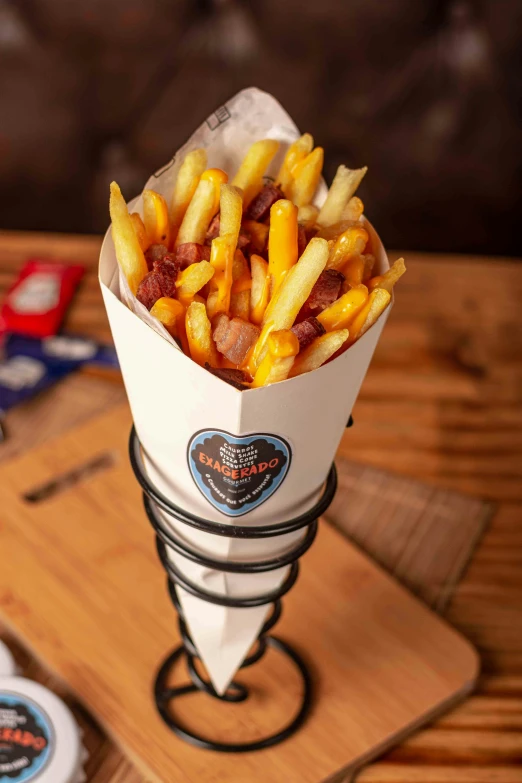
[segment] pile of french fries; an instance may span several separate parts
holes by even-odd
[[[282,195],[271,205],[269,216],[260,221],[248,217],[249,207],[263,190],[265,173],[280,145],[274,140],[259,140],[251,146],[230,184],[227,173],[219,169],[208,169],[205,150],[199,148],[187,154],[180,168],[170,202],[151,189],[143,192],[143,215],[129,212],[118,185],[112,182],[109,203],[116,257],[134,295],[151,273],[146,256],[152,246],[163,245],[174,260],[183,245],[210,246],[209,258],[175,270],[171,296],[160,296],[152,305],[149,313],[160,321],[194,361],[218,374],[220,370],[237,372],[241,388],[254,388],[281,381],[314,370],[348,348],[372,326],[390,303],[392,288],[405,271],[404,259],[398,259],[384,275],[373,275],[375,260],[363,218],[364,204],[355,194],[367,168],[352,170],[340,165],[321,209],[312,204],[323,167],[323,148],[314,146],[312,135],[305,133],[288,148],[275,183]],[[342,282],[338,297],[315,315],[318,336],[302,348],[296,329],[302,311],[325,270],[338,270]],[[242,322],[256,326],[245,331],[253,342],[240,362],[231,361],[219,351],[214,338],[217,321],[225,316],[235,321],[240,337]],[[207,236],[210,224],[219,212],[219,233],[210,241]],[[243,251],[237,248],[241,232],[248,232],[249,244]],[[298,258],[298,235],[306,237],[306,245]]]

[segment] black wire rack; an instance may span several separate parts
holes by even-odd
[[[154,686],[154,697],[157,708],[164,722],[176,735],[191,744],[201,748],[224,752],[245,752],[258,750],[278,744],[296,732],[308,715],[312,702],[312,685],[310,673],[303,659],[288,643],[269,633],[279,620],[282,612],[282,598],[296,582],[299,572],[299,559],[311,546],[317,533],[318,519],[326,510],[332,501],[338,485],[335,465],[331,466],[322,494],[314,506],[306,512],[287,521],[267,526],[245,526],[218,523],[195,515],[173,504],[148,478],[143,461],[141,446],[134,426],[131,431],[129,446],[130,460],[136,478],[142,489],[146,514],[156,534],[156,545],[160,560],[167,573],[167,588],[177,613],[182,644],[167,656],[157,674]],[[261,660],[269,648],[283,655],[292,663],[302,682],[301,698],[297,711],[287,725],[262,739],[245,742],[218,742],[188,729],[174,711],[172,702],[189,693],[200,692],[224,702],[235,703],[243,702],[250,696],[247,686],[233,680],[224,694],[217,693],[211,682],[202,677],[197,667],[200,656],[190,635],[176,590],[176,586],[205,601],[222,606],[238,608],[248,608],[272,605],[271,613],[260,630],[254,651],[243,661],[241,669],[251,666]],[[209,534],[239,539],[255,539],[281,536],[300,530],[306,531],[297,545],[282,555],[255,562],[231,562],[212,558],[197,551],[176,535],[172,526],[166,524],[160,511],[172,519]],[[278,588],[262,595],[234,598],[206,590],[192,582],[179,570],[168,556],[169,549],[200,565],[223,572],[244,573],[263,573],[289,566],[287,577]],[[184,657],[191,682],[173,687],[168,685],[173,668]],[[351,416],[347,426],[353,423]]]

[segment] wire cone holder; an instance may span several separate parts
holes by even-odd
[[[159,669],[154,686],[155,703],[164,722],[179,737],[191,744],[201,748],[224,752],[244,752],[258,750],[278,744],[296,732],[306,718],[312,704],[312,686],[310,674],[300,655],[289,645],[278,637],[269,634],[281,616],[282,608],[281,599],[296,582],[299,571],[299,559],[312,545],[318,529],[318,519],[326,510],[332,501],[338,485],[335,465],[331,466],[322,495],[316,504],[307,512],[290,520],[270,526],[244,526],[217,523],[194,515],[180,508],[167,499],[148,478],[143,461],[139,439],[134,426],[131,431],[129,446],[130,460],[136,478],[142,489],[146,514],[155,531],[158,556],[167,573],[167,584],[170,597],[177,611],[182,644],[169,654]],[[197,670],[196,662],[200,657],[188,630],[176,590],[176,586],[205,601],[226,607],[247,608],[272,605],[272,611],[259,633],[255,650],[244,660],[240,668],[245,668],[259,662],[269,647],[285,656],[294,666],[302,681],[303,688],[299,707],[293,718],[285,727],[266,737],[250,742],[230,743],[218,742],[189,730],[173,713],[172,701],[189,693],[200,692],[224,702],[240,703],[246,700],[250,693],[245,685],[232,681],[224,694],[218,694],[211,683],[203,678]],[[256,562],[229,562],[211,558],[191,548],[177,536],[172,527],[166,525],[158,510],[177,521],[212,535],[246,539],[274,537],[306,529],[304,536],[293,549],[280,556]],[[199,565],[225,572],[242,573],[264,573],[290,565],[287,577],[278,588],[262,595],[240,598],[235,598],[204,590],[189,580],[169,559],[167,547]],[[186,661],[190,682],[181,686],[169,687],[168,682],[171,671],[182,657]],[[351,416],[347,426],[353,423]]]

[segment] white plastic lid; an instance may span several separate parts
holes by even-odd
[[[20,677],[0,677],[0,781],[7,780],[12,783],[77,783],[85,779],[82,770],[84,755],[80,731],[69,708],[53,693],[41,685]]]
[[[13,676],[16,674],[16,665],[13,657],[8,647],[0,640],[0,677],[4,677]]]

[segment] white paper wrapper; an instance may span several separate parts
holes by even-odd
[[[102,291],[138,435],[146,453],[146,467],[153,482],[174,503],[199,516],[222,523],[267,525],[285,521],[307,510],[317,501],[381,332],[388,312],[358,341],[334,361],[315,371],[271,386],[241,392],[207,372],[183,354],[169,334],[130,293],[123,275],[119,274],[112,239],[108,231],[101,251],[99,272]],[[206,147],[209,167],[224,168],[232,178],[250,144],[261,138],[275,138],[283,144],[267,175],[275,176],[287,147],[300,134],[294,123],[273,97],[256,89],[244,90],[209,117],[165,168],[153,175],[146,185],[170,199],[177,173],[185,154],[196,147]],[[270,607],[248,609],[224,608],[200,600],[177,588],[190,631],[217,691],[224,692],[258,634]],[[176,523],[175,530],[190,546],[221,560],[263,560],[289,550],[303,534],[302,530],[279,538],[237,540],[206,534]],[[260,595],[278,587],[287,575],[287,567],[261,575],[227,574],[198,566],[172,551],[168,554],[187,578],[206,589],[231,597]],[[388,269],[388,261],[380,240],[368,223],[379,274]],[[320,205],[326,196],[326,187],[322,182],[316,201]],[[215,469],[216,459],[223,471],[239,471],[228,476]],[[141,197],[133,202],[133,209],[141,210]],[[249,475],[240,472],[244,468],[260,472]]]
[[[17,669],[15,661],[8,647],[0,640],[0,676],[13,676],[17,673]]]

